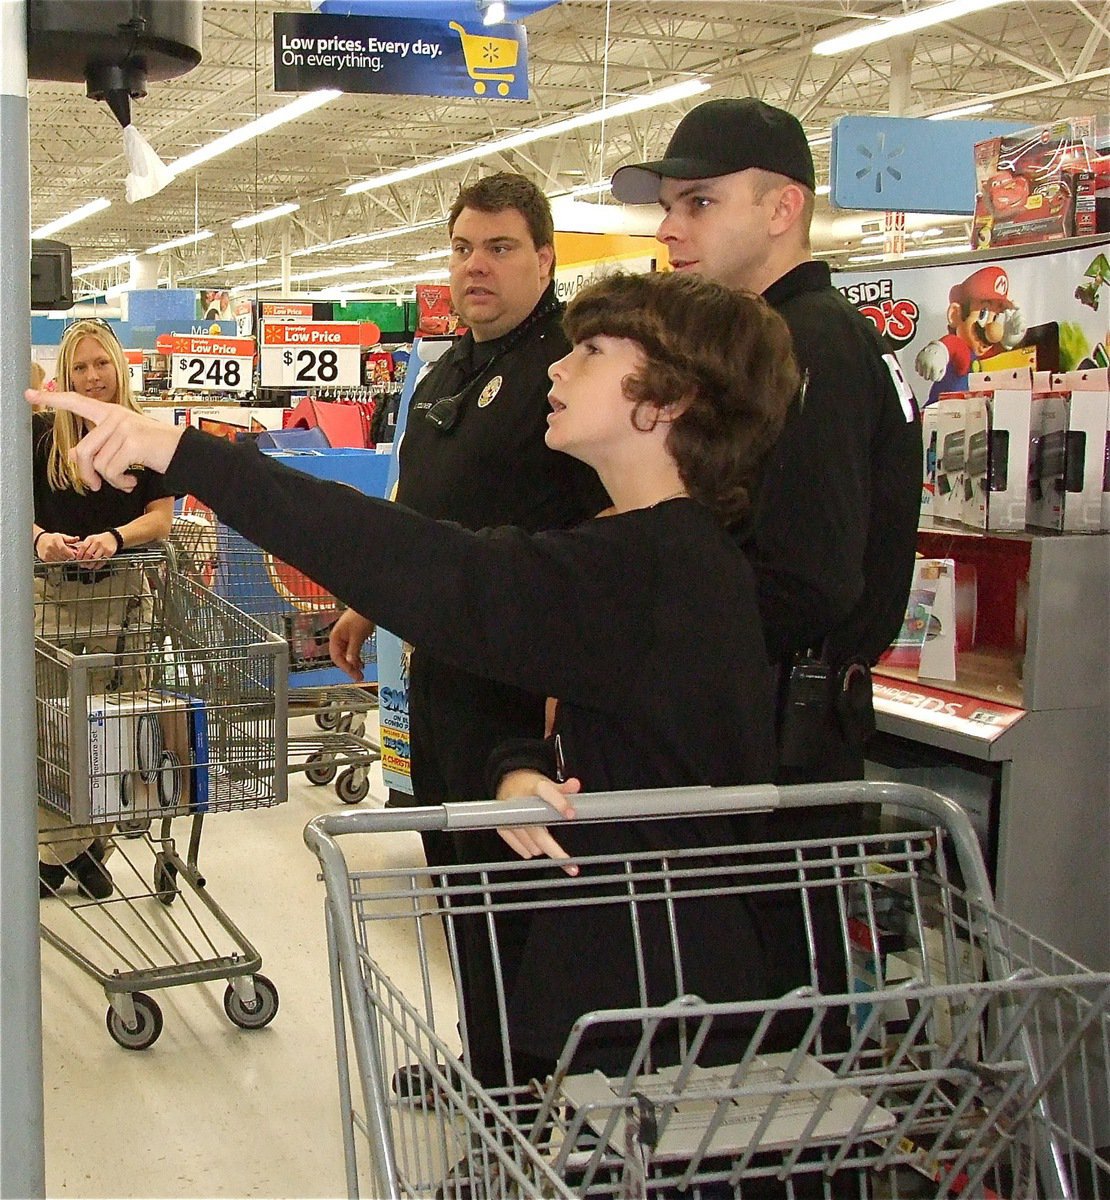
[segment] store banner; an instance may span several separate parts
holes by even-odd
[[[482,25],[477,17],[466,22],[418,20],[398,17],[353,17],[311,13],[274,13],[274,91],[297,93],[335,87],[347,93],[401,94],[458,97],[486,96],[493,98],[524,100],[529,99],[526,30],[519,24]]]
[[[939,262],[925,267],[886,263],[871,270],[834,273],[833,282],[895,345],[906,377],[922,406],[935,402],[941,392],[967,390],[969,374],[1025,367],[1054,372],[1105,367],[1108,361],[1108,315],[1110,311],[1110,272],[1104,272],[1110,242],[1057,251],[1045,243],[1030,247],[1027,255],[1002,258],[970,254],[959,262]]]

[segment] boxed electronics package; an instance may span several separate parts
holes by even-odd
[[[89,821],[97,823],[165,816],[178,816],[205,810],[208,805],[207,715],[203,703],[191,697],[151,690],[133,693],[95,695],[88,699],[88,731]],[[73,811],[74,822],[85,822],[86,815]]]
[[[1110,373],[1105,368],[1058,373],[1036,372],[1033,384],[1037,393],[1064,397],[1062,464],[1053,463],[1059,452],[1053,442],[1038,444],[1031,452],[1031,486],[1034,466],[1048,478],[1058,464],[1062,466],[1058,511],[1052,510],[1050,527],[1072,532],[1091,532],[1110,528],[1110,434]],[[1055,415],[1047,420],[1047,436],[1059,438],[1061,418]],[[1048,412],[1056,415],[1059,405],[1049,405]]]
[[[972,228],[972,246],[977,249],[1030,243],[1098,233],[1110,228],[1110,176],[1110,117],[1087,116],[1061,120],[976,143],[974,154],[977,193]]]
[[[1027,493],[1027,457],[1030,435],[1031,382],[1029,370],[974,373],[969,376],[969,394],[965,411],[966,459],[966,481],[961,519],[963,523],[978,529],[1002,531],[1022,530],[1026,525]]]
[[[945,395],[936,406],[936,470],[933,515],[937,521],[962,521],[963,497],[966,482],[966,401],[963,396]]]

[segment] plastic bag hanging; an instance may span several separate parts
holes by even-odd
[[[128,203],[133,203],[159,193],[174,177],[173,172],[160,158],[142,134],[132,125],[127,125],[123,131],[124,146],[130,170],[125,182],[125,195]]]

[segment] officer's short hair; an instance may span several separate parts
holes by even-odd
[[[546,246],[554,247],[554,223],[548,198],[531,180],[517,173],[500,172],[485,177],[472,184],[461,188],[449,214],[447,229],[451,237],[457,219],[464,207],[492,214],[513,208],[521,214],[527,225],[536,249]]]
[[[725,525],[734,525],[747,515],[763,461],[779,434],[788,408],[798,391],[799,379],[789,330],[780,316],[757,295],[725,287],[698,276],[674,273],[616,274],[585,287],[571,302],[563,319],[566,332],[575,345],[598,335],[627,339],[640,345],[646,359],[643,369],[625,377],[622,388],[631,405],[630,419],[637,428],[650,429],[660,417],[659,410],[676,406],[666,442],[689,494],[715,512]]]

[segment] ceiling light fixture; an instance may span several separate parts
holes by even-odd
[[[267,258],[258,258],[250,260],[237,261],[178,276],[178,280],[182,281],[247,269],[267,264]]]
[[[452,252],[450,248],[446,248],[413,256],[413,261],[421,262],[434,260],[448,257]]]
[[[282,276],[277,276],[269,279],[253,281],[230,289],[232,295],[264,289],[278,285],[282,283]]]
[[[82,276],[109,269],[129,263],[135,256],[129,252],[82,268],[76,268],[71,272],[75,276]]]
[[[968,15],[1013,2],[1015,0],[945,0],[945,2],[924,7],[891,19],[877,19],[847,33],[816,43],[811,52],[820,55],[834,55],[923,29],[944,22],[952,21]]]
[[[388,285],[417,282],[435,282],[449,279],[449,270],[419,273],[393,277],[379,278],[374,281],[375,286]]]
[[[345,274],[386,269],[393,266],[394,262],[390,260],[375,260],[362,263],[310,272],[291,276],[291,282],[304,282],[315,279],[330,278]]]
[[[334,89],[326,89],[308,93],[294,101],[216,139],[212,142],[181,157],[168,165],[174,176],[178,176],[244,143],[271,131],[316,109],[342,95],[341,91]]]
[[[832,133],[807,137],[808,144],[812,148],[822,147],[830,144],[832,139]]]
[[[440,216],[419,223],[377,231],[366,234],[349,236],[335,241],[315,245],[292,251],[290,257],[299,257],[403,235],[435,227],[443,227],[446,217]]]
[[[272,207],[272,208],[239,218],[231,223],[231,229],[242,229],[273,220],[296,211],[301,207],[298,203],[291,202]]]
[[[479,0],[479,7],[482,12],[483,26],[505,23],[506,18],[506,7],[503,0]]]
[[[815,196],[828,196],[831,192],[831,186],[827,184],[817,185],[815,192]]]
[[[523,131],[420,164],[394,171],[349,185],[343,191],[348,195],[386,187],[457,165],[496,154],[573,130],[681,100],[708,91],[710,84],[694,79],[671,85],[654,92],[635,96],[555,122]]]
[[[148,247],[143,253],[156,254],[199,242],[215,236],[212,230],[203,230],[192,234],[187,235]]]
[[[992,102],[984,102],[970,104],[942,111],[929,115],[926,119],[932,121],[948,120],[983,113],[992,110],[994,106]]]
[[[55,220],[44,225],[32,231],[32,239],[45,238],[56,232],[69,227],[111,206],[111,200],[101,197],[86,204]]]

